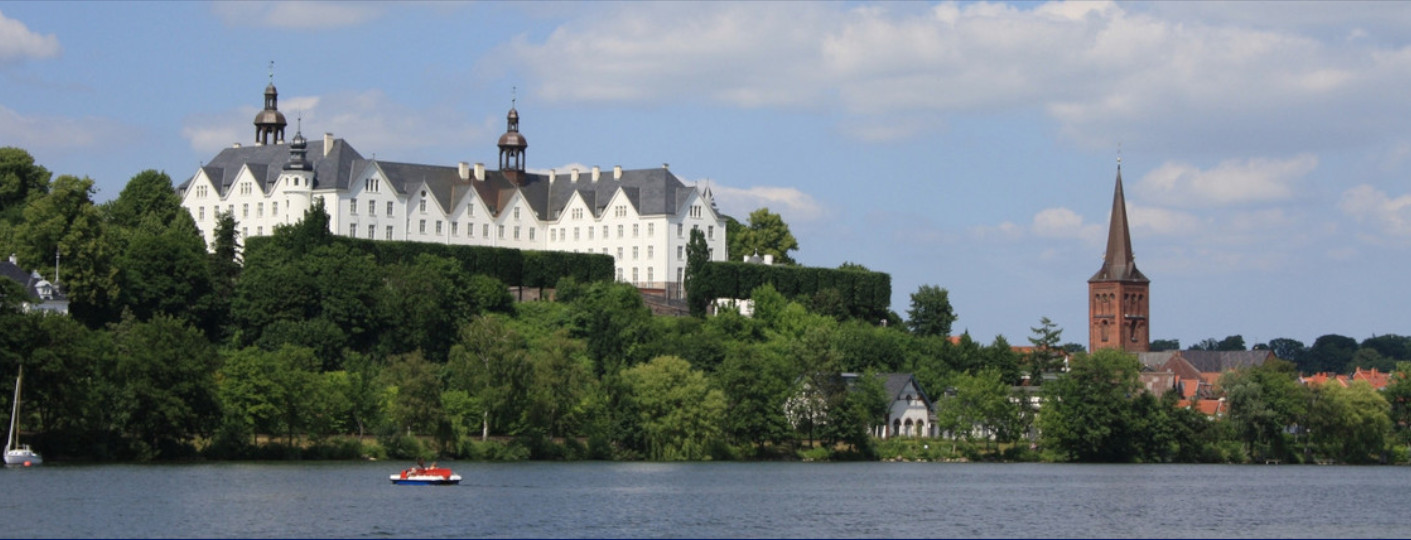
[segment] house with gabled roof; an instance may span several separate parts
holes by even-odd
[[[1179,393],[1178,407],[1194,407],[1212,417],[1223,415],[1225,405],[1222,392],[1218,385],[1219,379],[1225,372],[1259,366],[1275,356],[1269,350],[1239,351],[1218,351],[1186,350],[1176,351],[1144,352],[1136,354],[1143,368],[1139,378],[1145,389],[1158,397],[1172,391]]]
[[[296,223],[315,202],[321,201],[330,218],[329,227],[334,234],[378,240],[409,241],[605,254],[615,258],[616,278],[644,289],[679,291],[684,277],[685,249],[692,230],[702,230],[713,261],[726,259],[726,225],[707,186],[686,184],[665,166],[643,169],[599,169],[537,172],[526,168],[527,139],[519,130],[520,115],[512,105],[507,116],[507,130],[498,141],[499,167],[494,169],[464,161],[449,165],[407,163],[366,158],[347,141],[326,133],[321,140],[307,140],[298,129],[292,140],[284,141],[285,119],[277,109],[277,91],[272,82],[265,90],[265,109],[255,117],[256,137],[253,146],[236,145],[222,150],[177,188],[182,201],[210,245],[220,213],[234,216],[241,237],[271,235],[276,226]]]
[[[25,298],[20,301],[21,309],[25,312],[40,312],[67,315],[69,302],[67,295],[57,283],[47,280],[37,271],[25,271],[19,265],[17,255],[11,254],[8,260],[0,261],[0,279],[8,279],[19,284],[25,292]]]

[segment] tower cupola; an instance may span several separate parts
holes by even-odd
[[[274,144],[282,144],[284,140],[284,132],[287,122],[283,114],[277,110],[277,103],[278,97],[277,90],[272,81],[272,72],[273,62],[271,62],[270,81],[264,92],[264,109],[257,114],[254,120],[256,131],[255,144],[259,145]]]

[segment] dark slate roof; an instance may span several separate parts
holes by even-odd
[[[904,400],[906,396],[905,392],[908,382],[914,384],[919,397],[926,405],[928,409],[934,408],[933,403],[926,394],[919,383],[915,381],[914,374],[908,373],[878,373],[877,377],[882,378],[885,391],[891,401]],[[862,375],[857,373],[844,373],[840,374],[851,389],[852,383]]]
[[[7,278],[20,284],[24,289],[30,301],[42,300],[37,287],[44,278],[35,272],[26,271],[9,260],[0,260],[0,278]],[[66,298],[62,287],[55,285],[54,290],[56,296],[61,300]]]
[[[224,196],[233,184],[242,168],[248,166],[266,193],[277,181],[283,166],[290,158],[290,143],[280,144],[233,147],[225,148],[201,168],[212,180],[219,195]],[[320,139],[307,142],[307,157],[314,165],[314,189],[338,188],[346,190],[349,179],[353,176],[355,162],[363,161],[362,156],[342,139],[334,139],[332,149],[328,156],[324,156],[324,141]],[[194,176],[179,185],[178,190],[184,193]]]
[[[1272,352],[1267,350],[1237,351],[1218,351],[1184,350],[1182,351],[1170,351],[1139,353],[1139,359],[1144,366],[1155,368],[1160,368],[1173,358],[1178,357],[1184,360],[1198,371],[1204,373],[1221,373],[1227,371],[1262,365],[1266,361],[1273,356]]]
[[[570,181],[570,174],[557,174],[552,184],[545,173],[519,173],[522,183],[518,187],[504,171],[486,169],[484,181],[460,179],[459,166],[446,166],[367,160],[342,139],[335,139],[329,156],[323,154],[323,139],[308,140],[307,157],[314,167],[314,189],[347,189],[351,180],[368,167],[378,167],[393,189],[404,195],[425,188],[444,209],[452,208],[464,201],[472,187],[491,212],[498,214],[517,191],[540,220],[555,221],[575,194],[581,197],[597,217],[602,216],[606,206],[620,191],[639,215],[675,215],[693,190],[665,168],[623,170],[620,179],[612,179],[613,171],[602,171],[597,182],[591,181],[591,173],[581,173],[577,182]],[[242,167],[248,167],[266,193],[273,187],[290,155],[290,143],[282,144],[225,148],[202,167],[222,197],[229,191]],[[192,180],[188,178],[178,189],[184,193]]]
[[[1118,281],[1148,283],[1149,281],[1136,267],[1132,249],[1120,168],[1120,164],[1117,171],[1116,184],[1110,220],[1108,241],[1103,265],[1088,282],[1103,282]]]

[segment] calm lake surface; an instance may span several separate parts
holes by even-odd
[[[1411,467],[870,463],[487,463],[443,462],[464,477],[462,485],[447,487],[393,486],[387,478],[405,464],[397,462],[357,463],[230,463],[179,465],[54,465],[0,471],[0,517],[5,537],[928,537],[1411,537]]]

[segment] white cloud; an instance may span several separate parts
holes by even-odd
[[[0,138],[5,144],[30,149],[64,149],[89,148],[100,146],[122,145],[131,139],[132,130],[111,119],[93,117],[79,118],[48,116],[26,116],[0,104]]]
[[[1201,218],[1191,214],[1166,208],[1139,205],[1129,202],[1127,206],[1129,223],[1129,229],[1147,232],[1164,236],[1193,236],[1206,229]]]
[[[1044,209],[1033,216],[1031,231],[1038,237],[1076,239],[1092,244],[1100,243],[1105,237],[1105,226],[1092,223],[1085,223],[1083,217],[1070,209],[1061,207]]]
[[[750,213],[762,207],[767,207],[784,218],[786,222],[809,222],[822,219],[826,212],[823,206],[810,195],[796,188],[765,186],[756,186],[748,188],[735,188],[712,182],[708,183],[721,212],[743,222],[747,221]]]
[[[1343,193],[1339,206],[1340,210],[1360,223],[1368,224],[1380,235],[1402,238],[1411,238],[1411,193],[1392,198],[1384,192],[1366,184],[1362,184],[1352,188]]]
[[[0,12],[0,65],[15,63],[30,59],[40,59],[57,57],[62,50],[57,37],[53,34],[43,35],[33,32],[22,22],[6,17]]]
[[[357,26],[379,17],[383,9],[375,4],[360,2],[313,1],[292,0],[288,1],[262,1],[216,2],[211,4],[213,12],[228,26],[263,27],[286,29],[319,29],[342,28]]]
[[[1140,4],[1090,3],[1048,3],[1029,8],[983,2],[960,5],[874,4],[676,3],[623,3],[564,23],[541,41],[522,36],[509,46],[507,56],[528,71],[535,93],[546,101],[642,103],[701,101],[738,107],[813,107],[842,111],[846,132],[868,140],[893,140],[920,132],[915,126],[866,122],[880,114],[897,121],[923,113],[977,112],[1038,108],[1059,121],[1059,133],[1085,146],[1111,148],[1120,140],[1132,147],[1221,151],[1233,140],[1266,151],[1302,151],[1312,139],[1336,145],[1401,130],[1393,119],[1411,114],[1411,105],[1385,89],[1411,85],[1411,50],[1368,41],[1305,34],[1300,22],[1318,19],[1283,12],[1322,12],[1341,9],[1304,4],[1260,4],[1240,8],[1291,22],[1282,27],[1243,17],[1203,19]]]
[[[1145,175],[1138,184],[1145,198],[1158,200],[1165,204],[1199,207],[1285,200],[1292,197],[1297,182],[1318,166],[1318,158],[1310,154],[1303,154],[1285,160],[1254,158],[1243,160],[1232,159],[1223,161],[1212,169],[1202,170],[1186,163],[1168,162]]]
[[[320,96],[297,96],[283,99],[281,110],[287,118],[286,139],[292,139],[300,115],[305,138],[314,139],[328,131],[353,143],[355,147],[381,153],[381,158],[397,161],[414,159],[409,154],[421,150],[476,148],[477,138],[495,137],[494,119],[487,118],[477,122],[467,119],[462,111],[434,106],[416,108],[392,100],[379,89],[353,93],[338,93]],[[259,110],[251,105],[215,114],[190,116],[185,120],[182,133],[196,152],[212,154],[235,143],[251,144],[254,136],[253,119]],[[442,158],[451,163],[458,159],[456,155],[426,156],[430,159]]]

